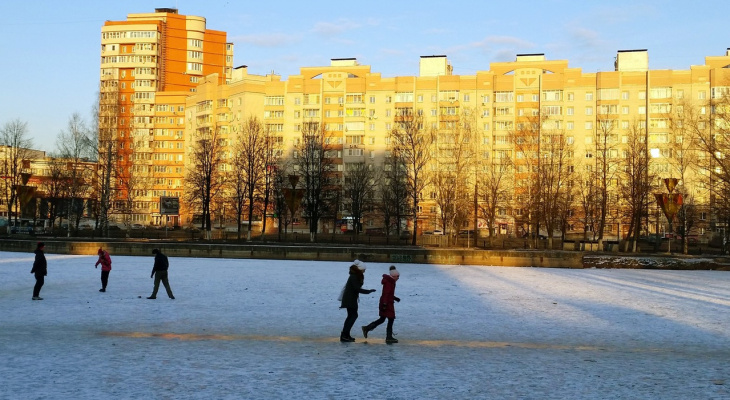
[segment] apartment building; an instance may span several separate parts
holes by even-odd
[[[649,70],[647,50],[618,51],[613,71],[586,73],[571,67],[566,60],[549,60],[542,54],[518,55],[513,62],[491,63],[488,70],[467,76],[456,76],[445,55],[421,57],[418,76],[384,77],[353,59],[333,59],[329,66],[301,68],[300,74],[282,81],[278,76],[257,77],[257,92],[240,92],[234,96],[248,96],[245,106],[248,115],[257,115],[279,140],[283,157],[296,158],[295,146],[300,137],[303,123],[321,123],[331,136],[331,144],[337,155],[337,169],[342,172],[348,162],[381,165],[387,155],[389,132],[397,125],[399,116],[409,112],[422,116],[425,127],[440,131],[449,131],[466,115],[477,133],[474,163],[481,166],[500,158],[512,159],[514,167],[511,177],[513,188],[510,205],[499,211],[501,232],[518,234],[520,221],[530,211],[520,205],[528,203],[530,195],[527,180],[534,169],[529,165],[541,136],[560,135],[570,147],[570,161],[577,177],[586,177],[595,167],[599,140],[603,140],[606,157],[619,159],[627,148],[629,131],[640,129],[650,147],[652,175],[659,179],[677,175],[672,166],[673,144],[680,140],[670,125],[671,115],[693,104],[702,115],[710,112],[708,101],[724,94],[730,84],[730,51],[723,56],[707,57],[705,64],[685,70]],[[187,106],[209,102],[211,118],[197,119],[199,127],[206,121],[225,121],[234,130],[240,112],[228,112],[226,106],[243,103],[219,88],[191,96]],[[698,173],[683,186],[706,211],[710,205],[708,174]],[[426,190],[421,210],[425,230],[439,228],[439,210],[433,190]],[[620,227],[620,210],[615,209],[609,227],[615,235]],[[185,137],[193,138],[194,123],[188,122]],[[364,223],[376,227],[380,222],[374,217]],[[581,231],[579,217],[572,230]],[[704,229],[710,226],[703,211]],[[615,178],[608,185],[618,185]]]
[[[227,41],[225,32],[207,29],[205,17],[180,15],[175,8],[158,8],[152,13],[128,14],[126,21],[106,21],[101,30],[100,124],[102,137],[107,136],[115,141],[117,172],[114,181],[116,195],[113,210],[113,218],[144,224],[163,222],[159,212],[159,196],[181,196],[184,158],[184,121],[186,97],[195,92],[205,76],[215,73],[222,84],[232,76],[233,45]],[[174,216],[172,223],[179,223]]]

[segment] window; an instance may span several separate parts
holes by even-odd
[[[574,115],[574,108],[572,107],[567,107],[566,111],[566,115]]]
[[[621,99],[624,100],[629,100],[630,96],[628,91],[623,91],[621,94]]]
[[[284,105],[284,96],[267,96],[265,99],[265,105]]]
[[[574,94],[572,93],[568,93],[567,96],[567,100],[569,101],[573,101],[574,99]]]
[[[542,94],[543,94],[543,100],[546,101],[562,101],[563,97],[563,91],[561,90],[544,90]]]
[[[599,89],[598,92],[598,100],[617,100],[619,95],[619,91],[616,87],[611,89]]]
[[[543,114],[548,115],[562,115],[562,107],[560,106],[544,106],[543,109]]]
[[[513,102],[514,100],[514,93],[510,91],[499,91],[494,93],[495,98],[495,102]]]
[[[618,106],[616,105],[600,105],[598,109],[598,113],[601,115],[616,114],[618,113]]]
[[[621,113],[625,115],[629,114],[629,106],[622,106],[622,110]]]
[[[585,115],[592,115],[593,113],[593,108],[591,107],[586,107],[585,110]]]
[[[586,92],[585,95],[585,100],[588,101],[592,101],[593,99],[593,92]]]
[[[590,122],[585,122],[585,128],[586,130],[590,130],[593,129],[593,123],[589,121]]]
[[[398,92],[400,93],[396,93],[395,100],[397,102],[413,102],[413,93],[411,92]]]
[[[658,99],[671,98],[672,94],[672,90],[671,87],[658,87],[654,88],[650,88],[650,98],[654,99]]]
[[[706,91],[699,91],[698,94],[698,99],[702,100],[706,99]]]

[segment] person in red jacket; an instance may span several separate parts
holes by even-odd
[[[383,288],[379,303],[379,319],[367,325],[362,327],[364,337],[367,338],[368,333],[384,322],[386,318],[388,319],[386,330],[386,344],[398,343],[398,340],[393,337],[393,324],[395,317],[394,301],[399,303],[400,299],[394,295],[395,287],[400,275],[395,266],[391,266],[388,274],[384,274],[381,282],[383,286]]]
[[[99,257],[94,267],[97,268],[100,263],[102,266],[101,274],[101,278],[102,288],[98,291],[105,292],[107,286],[109,274],[112,268],[111,266],[112,262],[110,256],[108,252],[100,248],[98,251],[98,255]]]

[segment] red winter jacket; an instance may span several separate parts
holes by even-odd
[[[394,299],[394,293],[396,285],[395,279],[388,274],[384,274],[381,282],[383,286],[382,292],[379,303],[379,316],[389,318],[395,318]]]
[[[101,263],[102,267],[102,271],[109,271],[113,268],[111,266],[112,262],[109,254],[107,251],[103,251],[99,256],[99,258],[95,265],[95,267],[99,265]]]

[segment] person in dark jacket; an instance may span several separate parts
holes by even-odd
[[[355,340],[350,334],[351,329],[358,317],[358,310],[359,294],[369,294],[375,292],[375,289],[361,289],[364,282],[364,272],[366,268],[365,264],[359,260],[355,260],[349,270],[349,277],[343,289],[341,297],[341,304],[340,308],[345,308],[347,311],[347,317],[344,323],[340,338],[340,342],[354,342]]]
[[[366,339],[369,332],[373,330],[387,319],[388,321],[386,329],[386,343],[390,344],[399,342],[393,336],[393,324],[395,317],[394,301],[399,303],[400,299],[394,295],[396,284],[399,278],[400,274],[395,266],[391,266],[388,274],[384,274],[381,282],[383,286],[382,292],[379,303],[379,319],[361,328]]]
[[[94,267],[97,268],[100,263],[102,266],[101,274],[101,278],[102,288],[98,291],[105,292],[107,286],[109,274],[112,268],[111,267],[112,262],[110,256],[108,252],[100,248],[98,251],[98,255],[99,257]]]
[[[175,299],[171,290],[168,280],[168,272],[169,264],[167,256],[162,253],[159,249],[154,249],[151,253],[155,255],[154,265],[150,276],[155,278],[154,283],[154,287],[152,295],[146,299],[155,299],[158,291],[160,282],[162,282],[170,299]]]
[[[41,288],[44,284],[44,280],[47,275],[47,262],[44,253],[44,248],[45,246],[43,242],[38,242],[35,251],[35,258],[32,269],[29,273],[35,274],[36,283],[34,287],[33,292],[32,300],[44,300],[39,296]]]

